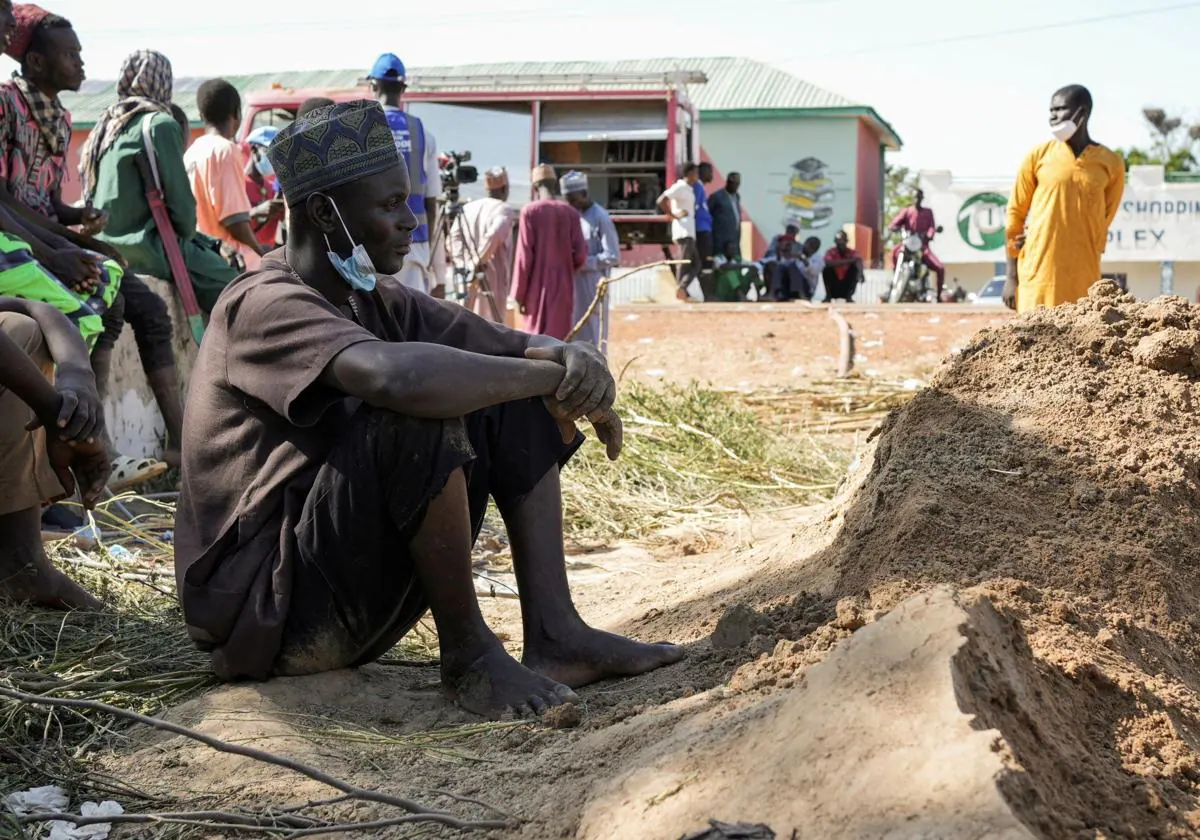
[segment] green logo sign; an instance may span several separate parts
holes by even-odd
[[[989,192],[975,195],[965,201],[957,216],[957,226],[963,241],[973,248],[982,251],[990,251],[1002,248],[1005,243],[1007,197],[998,193]]]

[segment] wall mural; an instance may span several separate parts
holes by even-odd
[[[831,224],[836,197],[836,186],[826,163],[815,157],[806,157],[793,164],[788,183],[788,188],[782,199],[785,206],[784,225],[794,224],[803,229],[821,229]]]

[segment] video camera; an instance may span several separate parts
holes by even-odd
[[[460,201],[459,187],[463,184],[472,184],[478,180],[478,170],[475,166],[463,165],[471,160],[471,153],[467,151],[459,152],[449,151],[439,156],[439,169],[443,191],[447,202],[452,207],[458,205]]]

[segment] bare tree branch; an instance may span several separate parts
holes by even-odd
[[[416,801],[354,786],[303,763],[251,747],[229,743],[180,725],[95,701],[52,697],[27,693],[0,686],[0,697],[27,705],[56,707],[105,713],[199,742],[217,751],[241,756],[298,773],[359,800],[389,805],[410,812],[410,817],[395,819],[405,822],[434,822],[461,830],[507,828],[512,823],[505,820],[463,820],[446,812],[433,810]],[[47,816],[37,815],[37,821],[60,819],[80,825],[95,823],[116,822],[117,818],[86,818],[69,815]],[[125,815],[139,818],[144,822],[158,819],[153,815]],[[389,821],[388,826],[402,823]]]

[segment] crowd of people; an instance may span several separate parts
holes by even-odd
[[[565,572],[559,471],[584,441],[575,424],[586,418],[613,460],[622,452],[622,424],[613,407],[617,386],[596,343],[509,329],[493,305],[506,299],[504,265],[513,223],[503,169],[487,173],[488,198],[465,209],[454,234],[455,246],[496,296],[465,307],[438,299],[430,268],[436,172],[426,163],[433,140],[417,119],[401,118],[402,68],[382,59],[371,75],[378,101],[306,101],[291,126],[252,137],[248,160],[233,141],[242,111],[238,91],[222,79],[204,83],[197,94],[205,134],[189,145],[190,127],[173,111],[171,65],[157,52],[135,52],[122,67],[117,100],[98,121],[82,155],[83,206],[67,207],[60,200],[71,123],[56,95],[83,82],[79,41],[69,23],[37,7],[0,1],[0,36],[23,70],[0,94],[0,144],[0,482],[0,598],[75,610],[98,607],[99,601],[47,561],[38,516],[43,504],[76,494],[86,507],[101,497],[113,468],[101,397],[110,349],[125,319],[133,325],[147,373],[172,369],[171,323],[161,297],[140,289],[139,272],[194,284],[208,314],[184,412],[176,388],[158,393],[182,477],[175,535],[176,572],[188,632],[226,679],[310,673],[368,662],[384,653],[429,609],[440,633],[442,684],[463,707],[481,713],[536,712],[575,698],[572,689],[610,676],[639,674],[678,661],[684,652],[671,644],[644,644],[589,628],[573,607]],[[511,291],[532,323],[562,335],[616,257],[616,235],[606,214],[589,197],[586,176],[539,171],[540,199],[522,210]],[[526,629],[523,660],[515,661],[481,618],[472,583],[470,551],[490,498],[496,502],[510,535]]]
[[[188,632],[226,679],[310,673],[365,663],[382,655],[430,609],[439,633],[443,685],[464,707],[485,714],[542,710],[573,698],[572,688],[611,676],[639,674],[680,660],[683,650],[671,644],[643,644],[588,628],[573,606],[565,572],[559,471],[584,441],[576,425],[586,418],[614,461],[621,453],[623,428],[613,406],[617,388],[604,356],[607,320],[600,286],[619,260],[619,240],[609,213],[590,197],[586,174],[539,165],[531,173],[537,199],[514,213],[504,168],[485,172],[486,197],[469,203],[442,228],[436,140],[401,104],[408,84],[399,58],[384,54],[369,72],[373,100],[308,100],[287,128],[258,128],[240,148],[241,99],[236,87],[219,78],[201,84],[195,101],[205,129],[198,138],[174,103],[172,64],[156,51],[135,51],[122,65],[114,102],[97,121],[79,158],[84,200],[72,207],[61,200],[72,123],[58,96],[84,80],[81,42],[69,21],[34,5],[0,0],[0,41],[20,70],[0,87],[0,567],[0,597],[62,608],[93,609],[99,602],[47,561],[41,541],[42,506],[76,494],[86,507],[115,486],[130,486],[177,464],[182,469],[176,532],[175,568]],[[1090,95],[1066,88],[1051,103],[1057,145],[1040,146],[1024,164],[1010,212],[1011,290],[1023,309],[1084,294],[1120,189],[1112,154],[1089,139]],[[742,300],[750,289],[778,300],[813,297],[821,280],[828,298],[852,299],[863,265],[842,232],[822,257],[820,241],[789,226],[756,264],[742,261],[739,175],[708,196],[712,166],[689,164],[659,199],[680,250],[679,295],[711,270],[723,295]],[[167,429],[163,460],[126,458],[112,449],[102,407],[115,341],[128,322]],[[473,590],[470,555],[490,497],[508,528],[525,627],[524,660],[514,661],[483,621]],[[168,306],[144,281],[149,275],[170,280],[204,333],[184,410]],[[1031,229],[1026,217],[1079,202],[1079,190],[1104,197],[1082,222],[1057,212],[1062,230]],[[443,250],[470,280],[466,307],[446,302]],[[903,221],[912,228],[934,228],[919,204]],[[505,325],[510,297],[525,319],[522,332]]]

